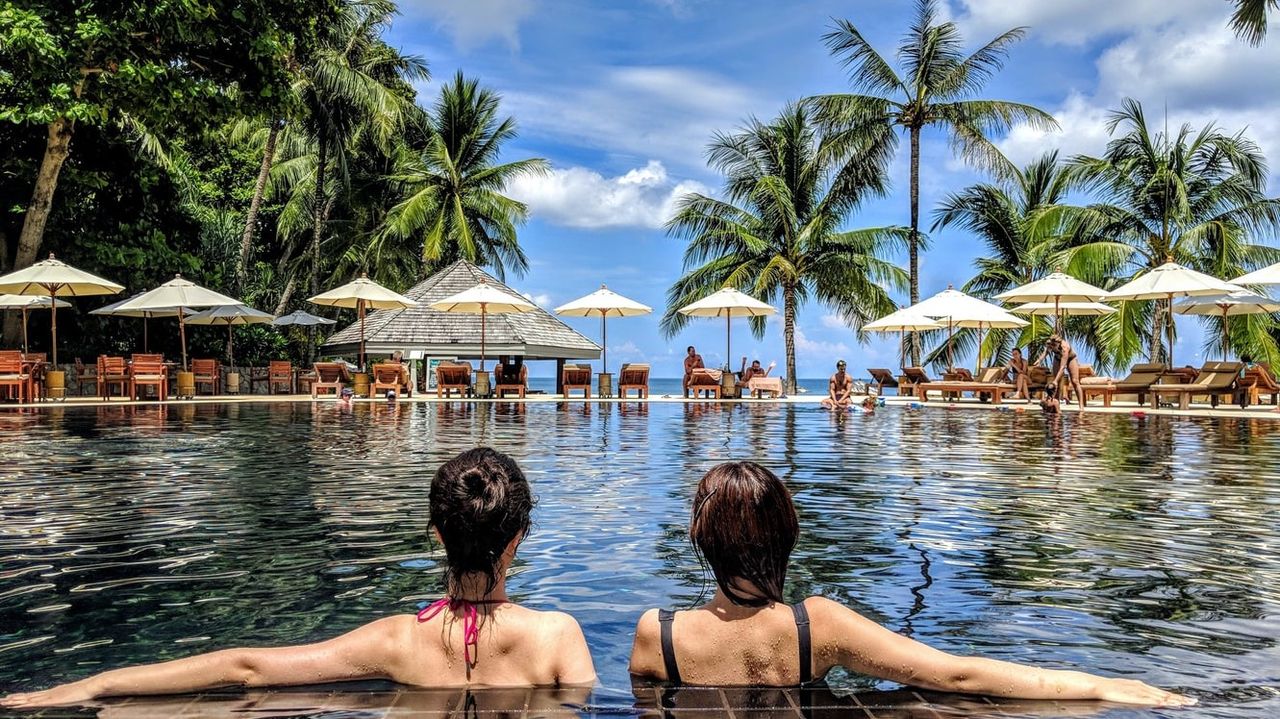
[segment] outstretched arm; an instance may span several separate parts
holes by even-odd
[[[315,644],[279,648],[229,649],[161,663],[112,670],[75,682],[36,692],[13,694],[0,699],[0,707],[22,709],[44,706],[76,704],[107,696],[186,693],[227,686],[256,687],[274,685],[290,685],[377,678],[393,678],[394,660],[403,635],[395,629],[403,617],[389,617],[371,623],[339,637]]]
[[[1135,680],[1111,679],[1076,671],[1051,670],[984,658],[951,655],[891,631],[830,600],[815,597],[805,603],[821,623],[834,630],[831,637],[839,664],[857,672],[901,683],[939,691],[1032,699],[1088,699],[1157,706],[1182,706],[1196,703],[1193,699],[1159,689]]]

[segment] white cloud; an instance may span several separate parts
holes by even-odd
[[[564,226],[583,228],[628,227],[660,228],[673,212],[676,201],[683,195],[690,192],[709,193],[709,189],[700,183],[689,180],[677,181],[671,178],[661,161],[651,160],[643,167],[632,169],[619,176],[605,177],[598,172],[584,167],[559,168],[543,176],[526,175],[519,178],[508,188],[512,196],[528,204],[534,216]]]
[[[535,2],[531,0],[416,0],[401,4],[402,11],[407,15],[431,19],[453,36],[455,44],[463,50],[479,47],[491,39],[501,40],[513,50],[519,49],[519,24],[535,11]]]
[[[833,363],[835,359],[847,357],[851,351],[848,345],[842,342],[833,342],[810,339],[798,325],[794,331],[797,356],[806,355],[806,364],[812,364],[823,365],[823,358],[829,358]]]
[[[1068,2],[1048,2],[1044,0],[959,0],[963,10],[956,19],[965,37],[975,43],[984,42],[997,34],[1018,26],[1028,26],[1032,36],[1056,43],[1079,45],[1107,36],[1175,23],[1185,26],[1201,26],[1214,23],[1225,24],[1224,9],[1229,9],[1225,2],[1210,0],[1074,0]]]
[[[544,293],[535,294],[523,291],[522,296],[526,299],[541,307],[550,307],[552,303],[551,295]]]
[[[825,327],[831,329],[840,329],[838,330],[848,329],[848,326],[844,320],[837,314],[831,313],[826,313],[820,318],[821,324]]]
[[[752,90],[713,73],[680,67],[616,67],[600,70],[594,80],[576,80],[573,85],[549,86],[537,92],[520,89],[503,89],[504,108],[518,118],[524,134],[551,138],[580,147],[588,147],[639,158],[656,158],[667,166],[704,171],[705,148],[715,132],[733,131],[751,114],[771,115],[782,103],[760,97]]]

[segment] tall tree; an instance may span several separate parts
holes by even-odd
[[[375,241],[374,251],[391,251],[388,246],[410,241],[420,248],[423,274],[460,259],[493,268],[501,278],[508,269],[520,274],[527,270],[527,260],[517,241],[517,226],[528,218],[527,206],[503,194],[504,189],[518,176],[545,172],[548,164],[538,157],[498,164],[502,145],[517,136],[514,118],[499,116],[500,96],[459,73],[443,87],[430,115],[431,134],[424,151],[403,155],[393,178],[404,187],[400,202],[388,214],[386,232]]]
[[[910,149],[910,239],[908,243],[910,274],[910,303],[919,302],[919,185],[921,133],[929,125],[946,129],[954,151],[962,159],[1006,177],[1015,170],[990,139],[1020,122],[1042,129],[1056,129],[1056,123],[1049,114],[1027,104],[977,98],[987,81],[1002,68],[1010,46],[1024,36],[1024,27],[1003,32],[971,54],[965,55],[962,35],[954,23],[938,21],[938,0],[916,0],[914,21],[898,48],[901,75],[869,42],[852,22],[843,19],[823,38],[831,52],[848,68],[855,93],[815,97],[824,123],[846,132],[865,132],[869,127],[886,126],[904,132],[908,137]],[[919,341],[913,337],[911,353],[913,365],[919,362]]]
[[[684,256],[685,273],[670,289],[661,328],[669,337],[682,329],[690,319],[676,309],[727,286],[737,287],[764,300],[782,303],[788,392],[796,392],[795,322],[798,310],[811,298],[836,310],[853,329],[895,308],[885,286],[902,289],[906,274],[882,257],[909,237],[905,228],[889,227],[842,230],[842,225],[865,198],[885,193],[884,173],[891,146],[881,141],[850,144],[848,136],[824,136],[816,126],[806,104],[788,105],[778,118],[767,124],[754,119],[735,134],[717,136],[708,150],[709,164],[725,175],[723,200],[696,193],[683,196],[667,226],[668,234],[689,240]],[[765,325],[760,317],[752,323],[756,336],[761,336]]]
[[[1140,102],[1127,98],[1109,120],[1108,129],[1114,136],[1102,157],[1076,156],[1070,161],[1072,179],[1096,198],[1097,203],[1045,212],[1046,221],[1067,218],[1072,224],[1073,246],[1063,251],[1061,258],[1072,273],[1103,287],[1124,282],[1170,260],[1214,276],[1227,279],[1280,259],[1280,250],[1260,242],[1258,238],[1280,232],[1280,199],[1265,197],[1267,166],[1258,146],[1241,134],[1227,135],[1210,123],[1197,131],[1185,123],[1174,135],[1150,130]],[[1150,361],[1163,361],[1169,349],[1162,344],[1169,302],[1157,300],[1145,331],[1118,314],[1100,320],[1101,350],[1110,352],[1108,365],[1123,365],[1131,361],[1145,339]],[[1275,344],[1261,334],[1251,342],[1273,354]]]
[[[1231,28],[1239,38],[1254,46],[1260,46],[1265,38],[1267,32],[1268,18],[1268,12],[1280,9],[1280,0],[1232,0],[1236,7],[1229,22]]]

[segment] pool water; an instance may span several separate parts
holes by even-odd
[[[436,465],[463,449],[486,443],[518,457],[538,495],[534,530],[523,545],[508,588],[515,600],[571,612],[582,622],[601,678],[592,706],[638,711],[626,669],[634,622],[646,607],[686,607],[711,590],[685,538],[690,498],[700,474],[720,460],[751,459],[769,465],[792,488],[803,529],[789,578],[789,598],[818,594],[838,599],[894,629],[949,651],[1133,677],[1200,697],[1201,704],[1177,717],[1280,716],[1280,424],[1269,420],[1150,417],[1071,413],[1056,421],[1014,412],[883,409],[873,414],[830,414],[816,407],[770,404],[359,404],[346,412],[326,403],[77,407],[0,414],[0,693],[43,686],[124,664],[172,658],[228,646],[296,643],[332,636],[385,614],[412,612],[441,593],[440,549],[426,540],[427,487]],[[834,673],[828,681],[835,692],[897,689],[892,683]],[[1122,709],[1118,716],[1174,715]]]

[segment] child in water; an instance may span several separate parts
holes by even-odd
[[[1057,394],[1057,387],[1050,385],[1044,389],[1044,397],[1040,403],[1040,407],[1045,414],[1051,414],[1055,415],[1059,412],[1060,404]]]
[[[877,401],[874,397],[868,396],[862,401],[861,406],[864,413],[870,414],[874,413],[877,405]]]

